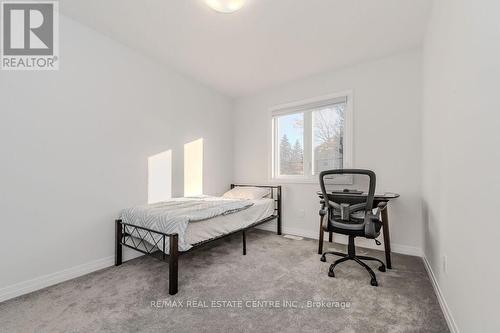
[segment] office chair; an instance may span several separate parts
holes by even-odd
[[[379,236],[382,223],[379,217],[380,210],[385,208],[385,204],[379,205],[377,213],[373,213],[373,206],[376,182],[376,177],[374,172],[369,170],[355,169],[341,169],[337,170],[329,170],[321,172],[319,176],[320,185],[323,196],[322,208],[319,212],[322,222],[322,226],[324,231],[348,235],[348,254],[332,251],[323,253],[321,259],[324,263],[326,260],[325,254],[332,254],[342,257],[330,265],[328,276],[335,277],[334,270],[337,265],[348,260],[352,260],[356,262],[367,270],[371,277],[371,286],[378,286],[375,274],[369,266],[361,260],[376,261],[380,263],[379,271],[386,272],[385,264],[380,260],[376,258],[356,255],[354,241],[356,237],[363,237],[373,239]],[[328,194],[325,188],[325,177],[331,175],[364,175],[369,177],[369,189],[367,197],[353,198],[353,196],[342,196],[342,194]],[[327,216],[326,220],[323,218]]]

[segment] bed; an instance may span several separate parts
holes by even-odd
[[[242,234],[243,255],[246,255],[246,230],[275,219],[277,220],[277,234],[281,236],[281,186],[231,184],[232,192],[242,188],[263,189],[268,191],[264,198],[257,197],[244,200],[205,196],[201,197],[173,199],[167,202],[130,208],[122,211],[120,218],[115,221],[115,266],[122,265],[122,248],[126,247],[169,263],[169,294],[174,296],[178,291],[178,259],[179,255],[195,250],[208,243],[238,233]]]

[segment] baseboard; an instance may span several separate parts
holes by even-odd
[[[426,269],[432,284],[439,303],[451,333],[459,333],[458,327],[453,317],[450,309],[446,301],[439,285],[432,269],[432,268],[425,255],[422,257]]]
[[[423,253],[421,248],[410,246],[398,244],[391,243],[391,251],[395,253],[422,257]],[[305,237],[312,239],[319,239],[319,234],[317,231],[310,229],[293,228],[287,227],[282,227],[282,233]],[[368,248],[378,250],[383,250],[383,246],[377,246],[373,240],[365,239],[356,239],[356,245],[360,247]],[[270,231],[276,231],[276,227],[275,223],[270,223],[257,227],[260,229]],[[342,235],[334,235],[334,242],[342,244],[347,244],[348,239]],[[328,239],[326,235],[325,233],[325,239]]]
[[[0,302],[2,302],[19,296],[45,288],[92,272],[109,267],[114,265],[114,256],[104,257],[81,265],[79,265],[53,273],[41,276],[36,278],[11,285],[0,289]],[[141,253],[124,256],[126,260],[129,260],[142,255]]]

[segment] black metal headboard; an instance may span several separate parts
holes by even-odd
[[[277,234],[280,235],[282,234],[281,220],[282,214],[282,202],[281,198],[282,190],[282,185],[265,185],[243,184],[231,184],[230,186],[232,190],[235,187],[254,187],[267,188],[271,189],[270,198],[275,200],[275,215],[277,219]]]

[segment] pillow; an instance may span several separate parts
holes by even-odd
[[[236,186],[236,187],[230,190],[223,194],[223,198],[232,199],[260,199],[270,195],[271,189],[267,188],[255,187],[240,187]]]

